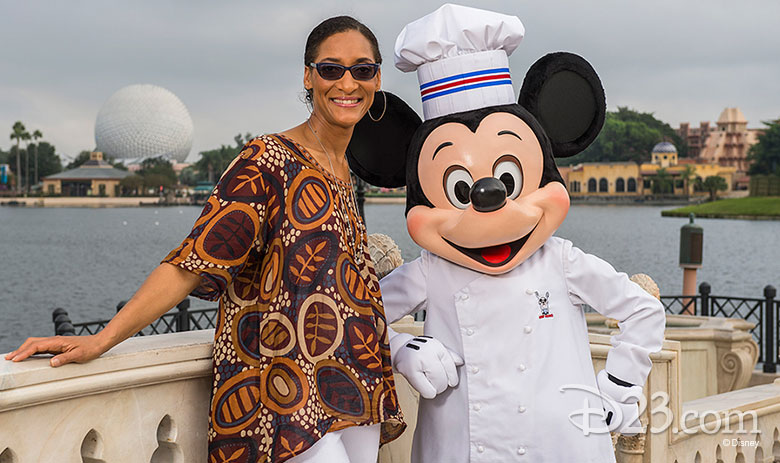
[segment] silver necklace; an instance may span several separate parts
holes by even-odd
[[[307,125],[310,130],[321,147],[328,161],[330,168],[332,174],[334,178],[339,179],[335,172],[335,170],[331,161],[329,154],[318,136],[312,127],[310,123],[310,119],[307,119]],[[350,181],[351,184],[351,178]]]
[[[362,239],[356,236],[358,231],[357,227],[357,223],[355,223],[354,233],[349,219],[350,215],[346,207],[346,201],[342,199],[340,208],[346,219],[347,223],[347,231],[349,235],[348,239],[351,243],[351,246],[355,259],[358,263],[362,262],[363,246]],[[335,172],[330,156],[319,137],[312,127],[309,119],[307,119],[307,125],[310,130],[318,142],[328,161],[332,175],[337,181],[339,178]],[[350,199],[354,208],[356,214],[358,209],[354,193],[353,183],[350,175],[348,186]],[[341,190],[337,185],[337,188],[340,192]]]

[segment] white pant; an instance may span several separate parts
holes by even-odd
[[[375,463],[377,459],[379,443],[380,425],[376,424],[369,426],[354,426],[339,431],[329,432],[318,441],[308,450],[290,459],[286,463]]]

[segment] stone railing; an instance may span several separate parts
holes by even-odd
[[[83,365],[68,365],[55,369],[49,368],[47,359],[35,359],[16,364],[0,359],[0,463],[54,462],[71,463],[176,462],[203,461],[207,451],[207,421],[211,383],[212,330],[136,338],[126,341],[96,360]],[[645,389],[648,404],[641,418],[651,431],[638,437],[615,437],[615,446],[618,463],[690,462],[695,463],[769,462],[780,460],[780,384],[766,384],[683,402],[682,385],[687,372],[681,341],[666,340],[661,351],[652,355],[652,367]],[[381,463],[408,463],[416,416],[418,397],[401,375],[396,375],[399,398],[410,428],[403,436],[380,451]],[[603,367],[610,345],[608,335],[590,333],[590,348],[595,370]],[[420,334],[422,323],[406,320],[393,326],[398,330]]]
[[[682,315],[667,315],[666,324],[665,339],[680,342],[685,373],[681,380],[681,395],[684,402],[739,389],[748,386],[758,358],[758,346],[749,332],[755,325],[745,320],[720,317],[706,317]],[[589,332],[612,335],[618,332],[617,321],[595,313],[586,314]]]
[[[61,463],[140,462],[163,463],[203,462],[207,451],[207,439],[209,400],[211,388],[213,330],[207,330],[129,339],[94,361],[81,365],[66,365],[56,369],[51,368],[47,359],[34,359],[19,363],[13,363],[0,358],[0,463],[56,462]]]

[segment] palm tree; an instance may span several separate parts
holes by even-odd
[[[684,184],[684,193],[687,199],[690,194],[690,182],[694,177],[696,170],[694,167],[687,163],[684,168],[680,173],[680,177]]]
[[[38,147],[37,140],[42,138],[42,134],[41,131],[36,129],[32,134],[31,137],[34,143],[34,157],[35,161],[34,174],[34,184],[37,185],[38,183]]]
[[[672,182],[671,177],[666,168],[659,168],[656,172],[652,177],[652,185],[653,193],[656,194],[666,195],[672,188]]]
[[[30,140],[30,135],[20,120],[14,123],[10,137],[11,140],[16,140],[16,163],[17,167],[16,172],[16,185],[17,193],[22,193],[22,182],[20,152],[20,142],[23,140]]]

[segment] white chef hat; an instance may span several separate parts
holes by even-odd
[[[510,75],[508,57],[519,44],[524,35],[524,27],[519,18],[479,9],[450,4],[446,4],[435,11],[407,25],[400,33],[395,44],[395,66],[403,72],[417,71],[423,105],[424,120],[428,120],[449,114],[491,106],[516,103]]]

